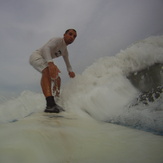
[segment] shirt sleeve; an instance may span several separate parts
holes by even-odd
[[[66,49],[65,54],[63,57],[64,60],[66,65],[67,69],[68,72],[72,72],[72,68],[70,63],[68,55],[68,51]]]

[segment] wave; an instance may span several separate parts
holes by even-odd
[[[163,135],[163,96],[162,92],[163,78],[162,63],[163,65],[163,36],[153,36],[138,42],[114,56],[107,56],[99,59],[89,67],[81,74],[77,75],[75,79],[72,80],[64,86],[63,86],[59,104],[63,106],[67,112],[74,113],[78,116],[88,116],[102,122],[105,122],[123,125]],[[45,101],[43,95],[41,94],[29,91],[24,91],[20,96],[5,102],[0,105],[0,123],[14,122],[27,116],[32,114],[34,112],[42,112],[45,107]],[[143,100],[143,94],[149,95],[154,99],[144,97],[146,101]],[[155,97],[154,96],[159,90],[159,96]]]
[[[64,104],[71,110],[73,102],[74,108],[79,108],[83,110],[96,119],[101,121],[119,124],[136,128],[160,134],[163,134],[163,97],[162,93],[163,77],[162,73],[163,53],[163,36],[153,36],[138,42],[134,44],[125,50],[122,51],[115,56],[109,56],[101,58],[83,72],[82,75],[77,76],[77,78],[71,82],[64,88],[63,93]],[[159,90],[159,96],[152,101],[150,98],[146,98],[146,104],[143,100],[143,94],[152,94],[149,96],[153,97]],[[138,77],[140,72],[142,80],[138,79],[134,81],[140,86],[136,87],[131,78],[131,73],[132,75]],[[144,86],[148,86],[149,90],[145,92],[142,88],[140,88],[143,84],[144,81]],[[153,79],[149,81],[151,74],[153,72]],[[154,84],[150,84],[152,80]],[[158,80],[154,79],[157,75],[157,79]],[[152,92],[153,88],[155,91]]]

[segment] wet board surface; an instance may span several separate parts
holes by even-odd
[[[44,113],[44,116],[51,118],[65,118],[63,114],[62,116],[60,113]]]

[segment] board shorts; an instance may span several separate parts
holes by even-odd
[[[30,57],[29,61],[32,66],[38,71],[39,71],[41,74],[43,70],[47,67],[48,67],[48,64],[44,58],[40,55],[40,51],[38,50],[35,51],[35,53],[34,51]]]

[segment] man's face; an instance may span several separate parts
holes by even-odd
[[[64,35],[64,40],[66,44],[67,45],[71,44],[71,42],[72,44],[75,39],[77,35],[75,31],[74,30],[70,30],[65,34]]]

